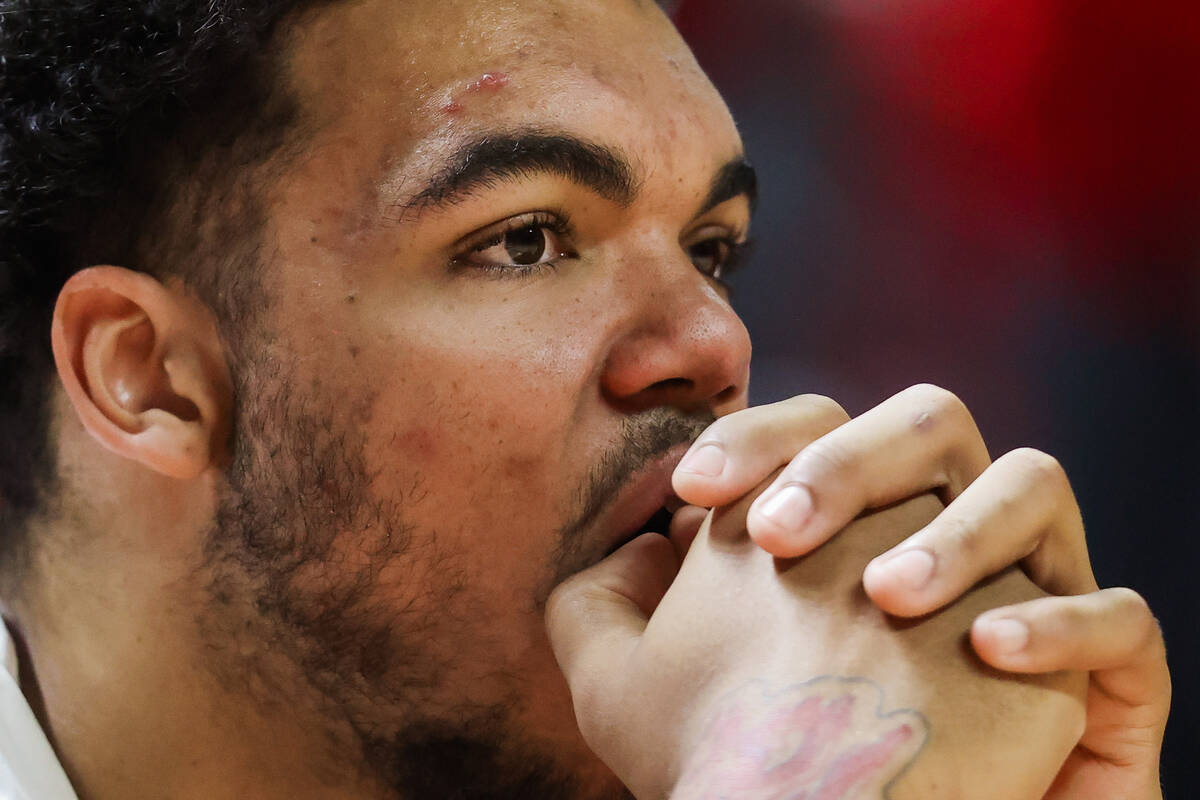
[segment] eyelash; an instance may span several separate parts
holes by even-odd
[[[569,215],[564,212],[539,211],[512,217],[482,232],[450,260],[456,269],[470,269],[501,279],[516,279],[530,277],[543,271],[556,269],[563,258],[577,257],[569,246],[573,231]],[[514,264],[484,264],[471,262],[468,257],[502,244],[508,235],[531,227],[547,231],[566,241],[564,252],[544,262],[526,265]],[[702,244],[717,243],[727,248],[727,256],[714,275],[698,269],[728,292],[731,288],[728,282],[729,277],[744,268],[753,245],[753,240],[742,240],[739,235],[713,236],[687,246],[687,251]]]
[[[529,277],[546,270],[557,269],[561,259],[575,257],[574,252],[568,247],[563,247],[566,251],[545,262],[527,265],[513,264],[504,265],[472,263],[469,257],[502,244],[509,234],[532,227],[549,232],[569,243],[572,237],[572,228],[569,215],[564,212],[554,212],[539,211],[524,214],[510,218],[481,232],[472,240],[468,240],[465,247],[450,260],[454,268],[473,270],[501,279]]]
[[[712,243],[719,243],[728,248],[728,254],[725,261],[719,268],[719,274],[708,276],[725,287],[729,288],[727,281],[729,277],[744,269],[754,247],[754,240],[746,239],[736,236],[728,236],[710,237],[694,244],[692,248],[699,244]]]

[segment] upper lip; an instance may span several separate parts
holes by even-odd
[[[651,460],[630,475],[628,479],[617,492],[600,516],[598,529],[612,533],[607,537],[610,551],[631,540],[650,518],[666,505],[679,503],[672,488],[671,478],[675,468],[689,448],[690,444],[679,444]]]

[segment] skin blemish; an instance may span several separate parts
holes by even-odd
[[[510,80],[508,73],[500,72],[485,73],[476,80],[470,83],[462,90],[451,98],[440,107],[442,113],[449,116],[456,116],[462,113],[464,109],[464,99],[473,95],[497,92],[509,84]]]
[[[463,94],[478,93],[484,91],[496,91],[508,85],[510,79],[508,73],[499,72],[495,73],[486,73],[477,80],[467,86]]]
[[[416,456],[427,458],[436,453],[439,433],[423,427],[416,427],[397,433],[393,438],[392,443],[395,448],[409,458]]]

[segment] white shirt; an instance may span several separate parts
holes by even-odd
[[[4,624],[0,622],[0,743],[0,800],[78,800],[55,754],[20,689],[15,646]]]

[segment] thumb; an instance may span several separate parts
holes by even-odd
[[[641,536],[626,544],[600,563],[575,575],[556,588],[547,601],[546,618],[547,630],[555,656],[568,682],[578,711],[582,696],[602,691],[601,684],[608,679],[620,679],[623,667],[644,631],[649,618],[678,573],[680,560],[670,542],[661,535],[650,533]]]

